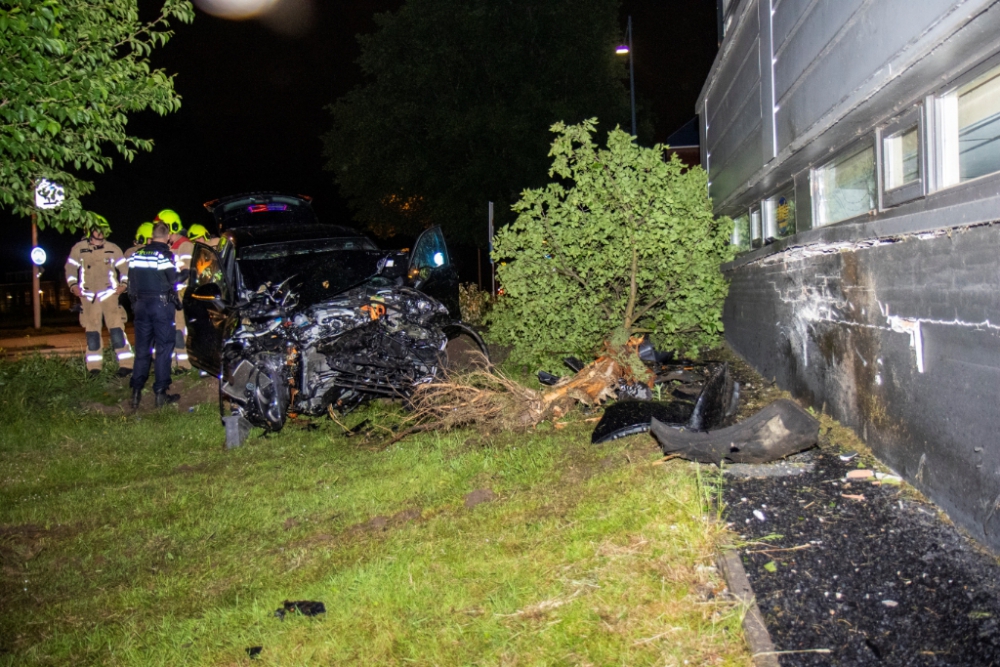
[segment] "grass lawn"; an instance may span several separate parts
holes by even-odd
[[[651,437],[636,437],[597,447],[588,444],[592,424],[576,413],[564,429],[545,424],[534,432],[483,439],[473,431],[417,434],[383,450],[384,436],[347,438],[330,420],[295,421],[277,436],[255,437],[243,448],[225,452],[216,405],[204,404],[187,413],[169,409],[136,417],[79,410],[81,400],[111,402],[125,393],[116,379],[87,380],[80,364],[34,358],[0,366],[0,665],[231,665],[402,664],[433,665],[749,665],[740,627],[742,608],[714,595],[724,586],[713,566],[715,549],[726,537],[710,508],[717,480],[687,462],[662,463]],[[284,600],[321,600],[328,611],[318,617],[273,616]],[[390,423],[399,418],[395,407],[373,406],[348,422]],[[246,648],[263,647],[252,662]]]

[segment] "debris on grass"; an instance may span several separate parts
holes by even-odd
[[[277,609],[273,615],[283,621],[287,613],[296,613],[310,617],[325,613],[326,609],[323,602],[311,601],[290,601],[286,600],[281,608]]]

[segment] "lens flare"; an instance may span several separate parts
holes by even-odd
[[[195,0],[196,5],[205,12],[218,17],[227,19],[240,20],[253,18],[267,12],[275,4],[276,0]]]

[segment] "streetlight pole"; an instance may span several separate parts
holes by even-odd
[[[631,135],[636,138],[636,116],[635,93],[634,64],[632,52],[633,48],[632,39],[632,20],[630,14],[627,23],[626,36],[627,44],[616,47],[616,53],[621,55],[628,54],[629,60],[630,95],[631,111]]]

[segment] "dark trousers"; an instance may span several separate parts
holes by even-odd
[[[148,379],[152,358],[152,350],[154,343],[156,348],[154,392],[165,392],[171,384],[171,371],[172,355],[175,344],[175,306],[158,297],[141,297],[132,302],[135,318],[135,362],[130,385],[136,389],[142,389]]]

